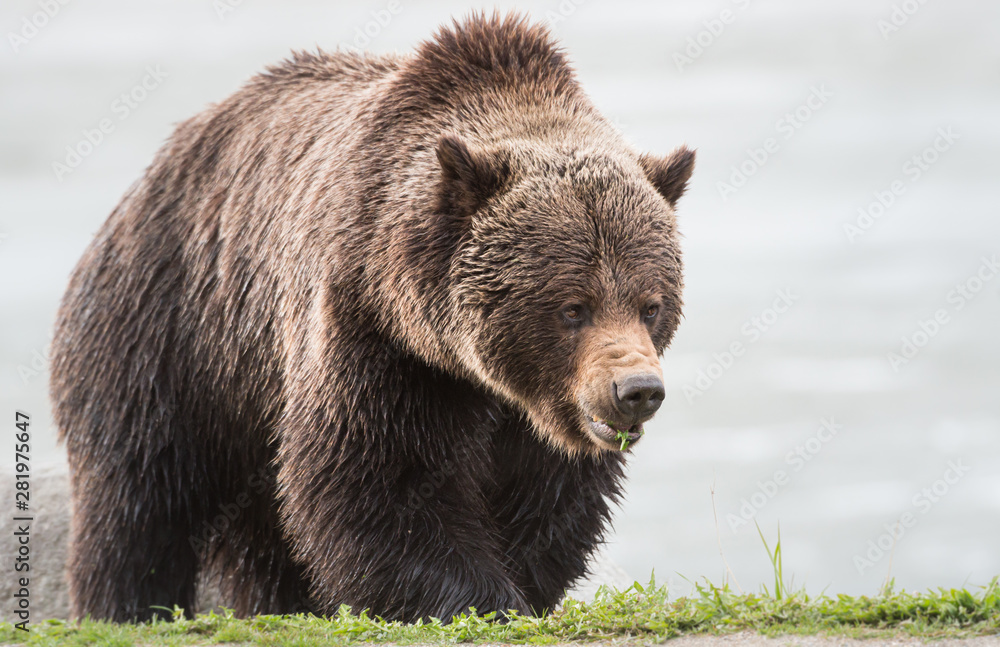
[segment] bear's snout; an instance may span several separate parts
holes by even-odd
[[[621,449],[637,441],[643,435],[643,424],[651,418],[662,404],[665,394],[657,354],[647,333],[641,328],[605,328],[597,327],[583,346],[580,359],[576,397],[583,420],[583,430],[598,446],[607,449]]]
[[[613,384],[614,405],[617,409],[632,425],[646,421],[656,412],[662,403],[665,396],[664,386],[659,376],[652,373],[639,373],[627,376],[621,382]]]

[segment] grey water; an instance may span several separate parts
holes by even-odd
[[[630,460],[628,489],[606,551],[631,576],[644,582],[652,572],[683,594],[700,578],[734,581],[746,591],[772,584],[771,567],[757,527],[773,548],[780,527],[785,572],[811,592],[875,593],[889,576],[906,589],[984,584],[1000,572],[1000,206],[1000,4],[983,1],[851,0],[829,3],[759,0],[648,2],[556,0],[499,4],[547,21],[564,44],[593,100],[638,148],[664,153],[682,141],[698,149],[698,166],[689,192],[678,206],[686,260],[685,319],[663,362],[669,397]],[[47,350],[56,309],[68,275],[94,232],[178,122],[231,93],[249,76],[297,49],[359,46],[377,52],[409,50],[441,23],[480,4],[404,0],[361,2],[194,0],[68,3],[7,0],[0,13],[0,417],[12,429],[15,409],[33,415],[33,463],[64,463],[47,402]],[[0,451],[0,466],[13,464],[13,444]]]

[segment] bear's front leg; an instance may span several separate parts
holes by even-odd
[[[311,580],[313,596],[322,614],[333,614],[342,603],[386,618],[410,621],[434,616],[446,621],[472,607],[482,614],[513,609],[526,614],[530,607],[504,568],[482,487],[489,475],[490,453],[485,426],[490,421],[472,388],[412,360],[395,359],[390,370],[354,375],[336,367],[321,380],[302,380],[293,384],[280,429],[279,479],[285,531]]]
[[[499,435],[493,453],[497,468],[495,482],[489,496],[513,577],[536,615],[553,610],[562,599],[567,588],[586,575],[588,563],[610,526],[611,508],[620,497],[625,457],[616,451],[570,457],[545,445],[526,422],[514,417]]]

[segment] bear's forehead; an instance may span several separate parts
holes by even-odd
[[[516,205],[517,218],[508,213],[500,218],[487,243],[488,248],[498,244],[508,250],[523,269],[548,278],[559,276],[571,283],[597,282],[605,286],[621,282],[630,283],[629,277],[640,275],[646,280],[659,277],[673,267],[678,254],[671,214],[656,205],[635,197],[630,189],[622,188],[589,191],[582,195],[565,182],[560,195],[542,190],[534,200],[529,190]]]
[[[623,182],[633,176],[638,164],[623,151],[612,153],[606,151],[581,148],[557,149],[551,152],[550,162],[554,165],[558,175],[576,185],[603,187]]]
[[[571,149],[567,151],[556,151],[552,161],[556,172],[549,174],[548,190],[564,199],[570,194],[583,204],[590,212],[607,212],[604,217],[614,219],[624,217],[631,226],[641,224],[634,219],[645,214],[654,214],[671,217],[665,204],[652,187],[634,156],[626,151],[609,152],[601,150]]]
[[[611,167],[583,166],[556,178],[551,176],[531,179],[514,195],[508,207],[518,215],[511,219],[527,235],[537,232],[558,240],[574,240],[581,243],[602,241],[628,247],[638,240],[653,244],[667,242],[672,236],[674,228],[674,215],[643,175]]]

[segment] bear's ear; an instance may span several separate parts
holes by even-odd
[[[458,135],[446,134],[439,139],[436,151],[438,160],[442,169],[442,180],[439,193],[439,210],[456,212],[461,215],[470,215],[476,211],[492,196],[502,189],[508,178],[510,171],[509,162],[505,155],[471,149]]]
[[[682,145],[665,157],[660,158],[647,154],[642,155],[639,160],[648,179],[669,204],[673,207],[686,190],[688,181],[692,175],[696,152]]]

